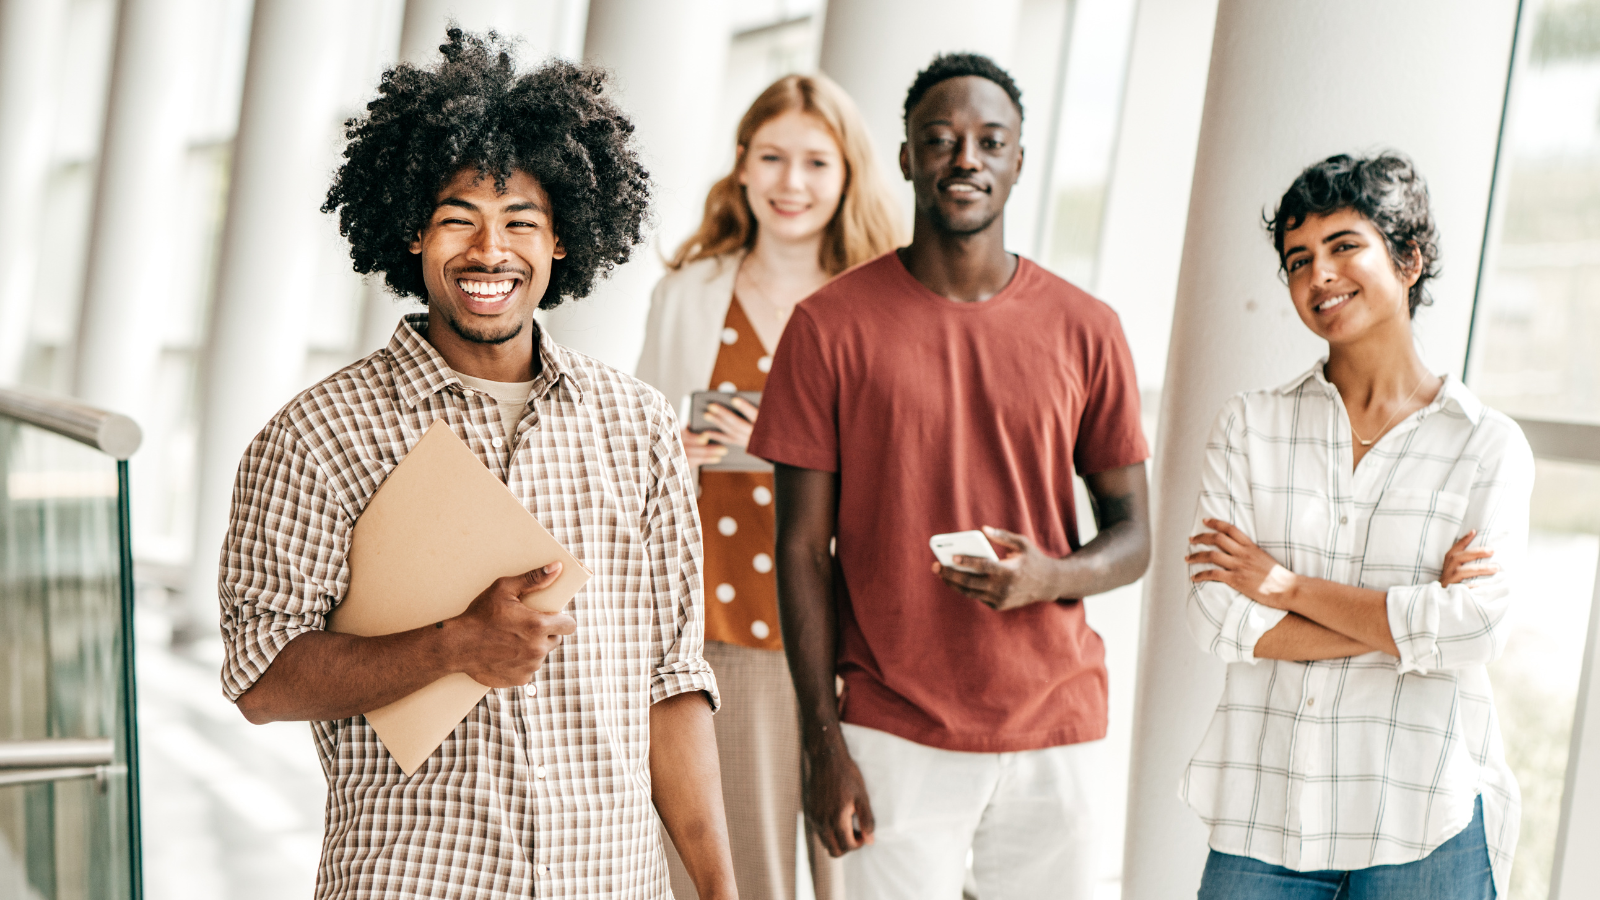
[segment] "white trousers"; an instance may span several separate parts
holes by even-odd
[[[1013,753],[964,753],[927,747],[875,729],[843,724],[842,733],[865,782],[875,822],[874,843],[845,855],[845,878],[853,900],[960,900],[970,851],[979,900],[1091,900],[1095,881],[1096,843],[1090,788],[1101,741]]]

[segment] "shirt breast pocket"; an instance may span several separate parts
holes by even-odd
[[[1382,495],[1370,519],[1362,568],[1362,581],[1365,586],[1376,588],[1426,583],[1440,575],[1446,552],[1462,534],[1468,499],[1465,495],[1449,492],[1391,488]]]

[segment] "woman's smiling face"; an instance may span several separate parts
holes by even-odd
[[[1398,270],[1383,236],[1366,216],[1349,208],[1307,217],[1298,226],[1285,232],[1283,262],[1292,301],[1304,324],[1332,345],[1359,339],[1374,328],[1399,323],[1410,329],[1409,290],[1419,277],[1415,264]]]

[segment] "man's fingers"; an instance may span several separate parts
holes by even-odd
[[[983,531],[992,542],[998,543],[1011,549],[1024,552],[1028,550],[1031,542],[1025,536],[990,526],[983,526]]]
[[[1470,530],[1453,544],[1451,550],[1456,551],[1463,549],[1474,539],[1477,534],[1476,529]]]
[[[871,809],[870,800],[864,790],[856,796],[855,805],[856,831],[855,836],[860,845],[873,843],[873,835],[875,828],[875,820]]]
[[[545,633],[549,635],[566,636],[576,632],[576,622],[574,617],[566,613],[550,615],[544,626]]]
[[[839,855],[857,849],[860,845],[855,836],[853,821],[855,817],[855,812],[852,804],[846,803],[840,809],[831,824],[831,828],[840,851]]]
[[[1191,582],[1208,581],[1214,581],[1226,583],[1228,579],[1228,574],[1225,570],[1217,569],[1209,569],[1191,575]]]
[[[754,404],[742,397],[735,397],[730,400],[731,404],[737,412],[741,413],[746,419],[753,423],[758,415],[758,407]]]
[[[1188,543],[1195,544],[1205,544],[1214,546],[1218,546],[1221,539],[1220,533],[1212,532],[1205,532],[1191,537]]]
[[[1474,550],[1452,551],[1448,556],[1458,563],[1462,563],[1471,561],[1488,558],[1494,555],[1494,551],[1486,548],[1482,548]]]
[[[546,565],[523,574],[523,582],[526,590],[536,590],[547,586],[559,578],[562,568],[562,563],[555,561]]]

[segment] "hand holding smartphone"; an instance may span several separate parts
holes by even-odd
[[[992,561],[999,561],[998,557],[984,533],[978,530],[965,531],[935,535],[928,540],[930,547],[941,565],[963,572],[976,573],[977,570],[957,565],[952,560],[957,556],[975,557]]]

